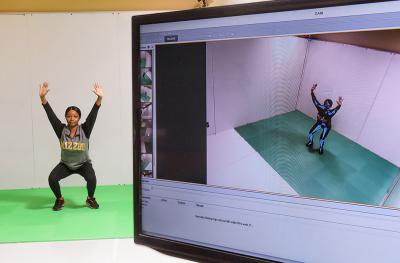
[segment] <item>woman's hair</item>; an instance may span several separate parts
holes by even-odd
[[[78,113],[80,119],[81,117],[81,112],[79,108],[75,106],[71,106],[67,107],[67,108],[65,112],[65,117],[66,117],[68,112],[71,110],[73,110]]]

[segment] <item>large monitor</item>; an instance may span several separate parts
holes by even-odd
[[[165,252],[205,262],[398,262],[400,242],[400,72],[400,1],[276,1],[139,16],[132,19],[133,55],[135,226],[135,241]]]

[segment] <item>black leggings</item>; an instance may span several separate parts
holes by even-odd
[[[87,184],[87,189],[89,197],[93,198],[96,186],[96,177],[91,163],[86,161],[81,167],[76,170],[72,170],[68,168],[64,163],[60,163],[54,168],[50,174],[48,179],[50,187],[57,199],[58,198],[62,197],[60,188],[59,181],[75,173],[80,175],[86,180]]]

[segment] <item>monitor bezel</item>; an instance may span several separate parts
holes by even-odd
[[[277,1],[270,1],[217,7],[201,8],[188,10],[142,15],[132,17],[132,74],[133,144],[133,174],[134,234],[134,242],[138,244],[145,245],[170,255],[196,261],[205,262],[276,262],[268,260],[222,250],[177,241],[143,234],[142,229],[141,190],[140,161],[140,74],[139,64],[134,61],[139,61],[140,55],[140,25],[183,21],[199,19],[205,19],[278,12],[331,7],[338,6],[346,6],[360,4],[384,2],[389,1],[375,0],[328,0],[324,1],[302,0],[279,0]]]

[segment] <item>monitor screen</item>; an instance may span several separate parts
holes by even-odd
[[[133,17],[133,87],[135,135],[134,149],[135,191],[135,241],[169,252],[195,259],[217,262],[262,261],[293,262],[396,262],[400,240],[400,124],[400,104],[400,1],[371,2],[359,1],[274,1],[252,4]]]

